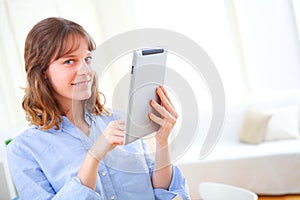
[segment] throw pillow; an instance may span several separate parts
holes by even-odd
[[[291,139],[295,139],[299,138],[299,107],[296,105],[292,106],[290,106],[271,111],[272,115],[272,117],[269,122],[267,128],[266,132],[265,141],[276,140]]]
[[[251,107],[249,107],[240,133],[240,141],[251,144],[257,144],[261,143],[264,139],[266,134],[266,129],[269,121],[272,116],[271,114],[266,113],[262,112]]]

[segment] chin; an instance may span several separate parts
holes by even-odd
[[[80,94],[79,96],[79,94],[72,98],[75,100],[76,98],[76,100],[80,100],[80,101],[89,99],[91,97],[91,93],[88,93],[84,94]]]

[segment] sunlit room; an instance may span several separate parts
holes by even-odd
[[[248,200],[295,200],[300,198],[300,0],[292,0],[85,0],[0,0],[0,116],[0,200],[92,199],[131,200],[137,199]]]

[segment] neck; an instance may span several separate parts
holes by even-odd
[[[78,128],[84,133],[88,136],[89,134],[89,127],[87,123],[84,118],[84,109],[83,102],[81,101],[73,101],[73,103],[70,110],[66,113],[66,117]]]
[[[66,116],[73,124],[80,123],[84,120],[83,113],[84,112],[83,103],[80,101],[73,101],[72,105],[71,105],[66,114]]]

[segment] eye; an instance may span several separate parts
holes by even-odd
[[[90,55],[89,57],[87,57],[85,58],[85,62],[89,64],[91,62],[92,58]]]
[[[67,65],[72,65],[75,61],[71,59],[66,61],[63,63]]]

